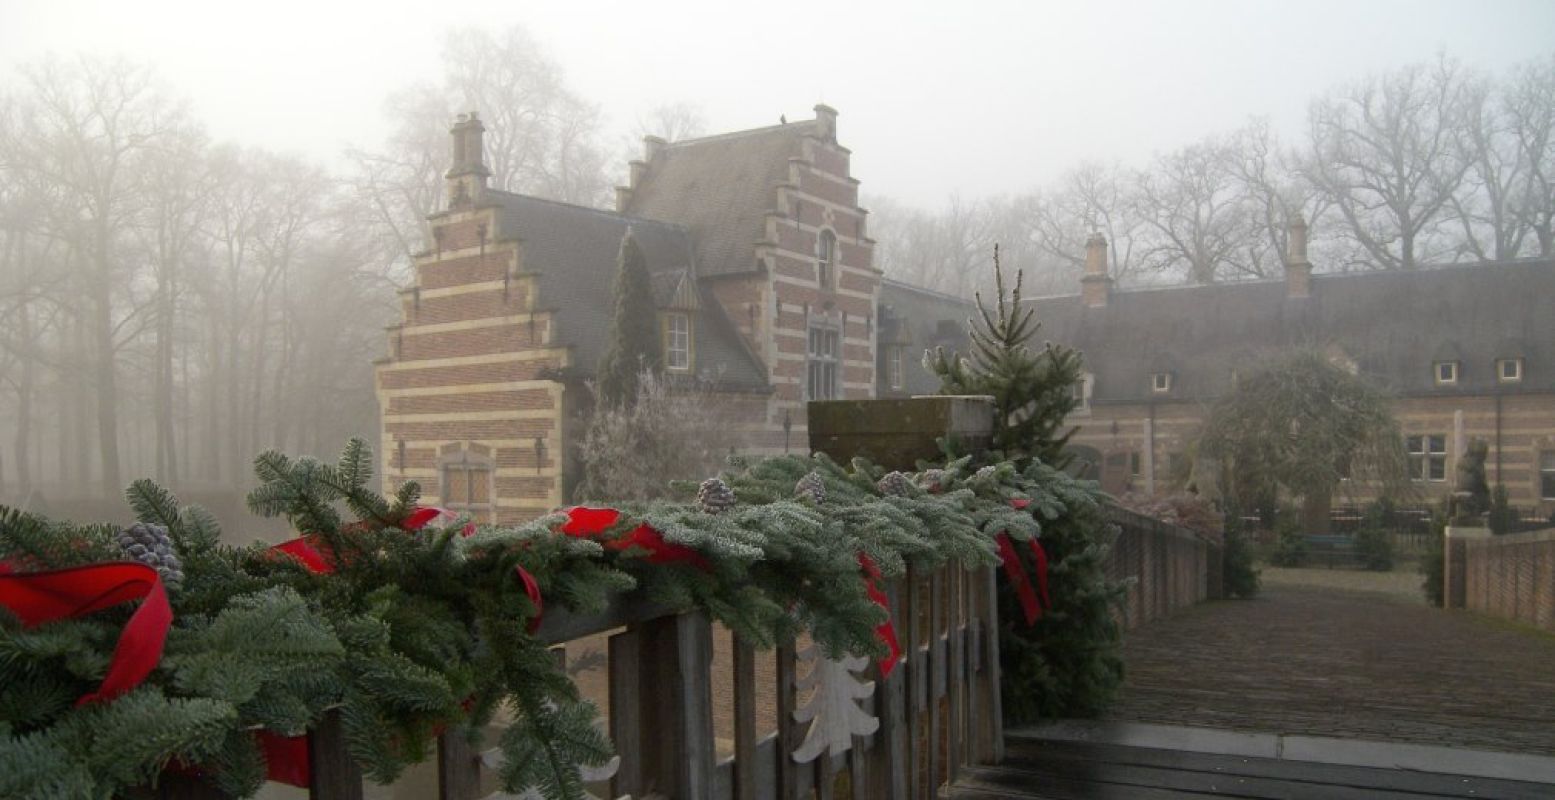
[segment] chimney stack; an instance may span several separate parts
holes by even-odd
[[[1086,308],[1102,308],[1108,305],[1112,278],[1108,275],[1107,258],[1108,243],[1100,232],[1093,232],[1087,240],[1086,246],[1085,270],[1082,280],[1082,298]]]
[[[1308,259],[1307,252],[1308,227],[1300,212],[1296,211],[1292,216],[1288,228],[1287,254],[1285,267],[1288,299],[1310,298],[1312,265]]]
[[[449,209],[473,206],[482,202],[491,172],[484,164],[483,153],[483,136],[484,128],[476,112],[472,111],[458,117],[450,132],[453,145],[453,167],[446,173]]]
[[[821,139],[832,143],[836,142],[838,112],[833,108],[824,104],[816,104],[814,108],[817,132]]]

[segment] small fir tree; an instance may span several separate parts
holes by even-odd
[[[1021,307],[1023,272],[1018,269],[1013,290],[1007,293],[996,245],[993,256],[997,296],[993,309],[986,306],[980,292],[975,296],[979,316],[970,323],[971,348],[968,356],[938,348],[925,358],[925,367],[941,379],[941,391],[947,394],[988,395],[994,398],[995,424],[992,449],[1019,463],[1030,457],[1061,468],[1067,459],[1062,450],[1074,429],[1063,431],[1066,416],[1079,405],[1073,390],[1081,379],[1082,361],[1078,351],[1048,343],[1037,349],[1030,344],[1040,328],[1033,309]]]
[[[639,376],[643,370],[657,372],[662,366],[662,351],[658,321],[646,259],[634,236],[629,230],[622,240],[618,261],[618,272],[613,285],[614,310],[609,331],[609,344],[597,368],[598,398],[603,406],[634,405],[640,387]]]
[[[1021,306],[1023,273],[1017,269],[1013,290],[1007,291],[997,248],[994,253],[996,301],[991,308],[977,296],[978,316],[970,326],[971,352],[966,356],[937,349],[925,359],[925,367],[940,377],[942,393],[992,395],[995,416],[992,450],[977,462],[991,464],[1007,458],[1032,485],[1066,488],[1067,501],[1049,504],[1035,497],[1043,549],[1050,564],[1050,594],[1053,604],[1032,627],[1025,624],[1015,590],[1000,576],[1000,649],[1005,724],[1098,714],[1109,704],[1122,681],[1121,632],[1111,612],[1124,593],[1124,585],[1107,579],[1105,523],[1099,512],[1099,492],[1094,482],[1076,481],[1060,471],[1067,459],[1063,449],[1073,429],[1065,430],[1065,418],[1079,403],[1072,390],[1082,378],[1079,352],[1050,344],[1031,345],[1039,329],[1032,310]],[[929,482],[939,492],[957,480],[949,469]]]

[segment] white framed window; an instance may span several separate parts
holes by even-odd
[[[1172,373],[1168,372],[1153,373],[1151,386],[1153,392],[1160,393],[1166,393],[1171,391],[1172,387]]]
[[[1071,386],[1071,392],[1076,404],[1073,413],[1089,413],[1094,384],[1094,375],[1088,372],[1082,374],[1080,380]]]
[[[1455,385],[1458,381],[1459,362],[1455,361],[1442,361],[1434,363],[1434,381],[1436,385]]]
[[[1555,500],[1555,450],[1545,450],[1540,455],[1539,468],[1540,490],[1540,497],[1545,500]]]
[[[888,354],[887,365],[888,384],[891,389],[902,389],[904,385],[904,346],[892,346]]]
[[[1408,456],[1408,469],[1411,479],[1418,481],[1441,482],[1446,480],[1446,434],[1435,435],[1411,435],[1406,438],[1406,449]]]
[[[834,288],[835,271],[837,244],[835,236],[830,230],[822,230],[818,238],[817,251],[817,280],[821,288],[826,289]]]
[[[675,312],[665,315],[663,326],[665,363],[667,369],[677,371],[688,371],[691,366],[691,339],[690,320],[688,314]]]
[[[1520,382],[1523,374],[1523,359],[1519,358],[1497,359],[1497,375],[1500,382],[1507,383]]]
[[[816,327],[811,327],[808,336],[806,400],[830,400],[839,398],[838,365],[840,350],[840,334],[836,329]]]

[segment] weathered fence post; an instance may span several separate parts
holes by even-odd
[[[1467,548],[1469,540],[1486,538],[1490,535],[1487,529],[1447,526],[1444,531],[1443,563],[1443,607],[1449,609],[1466,608],[1467,584]]]

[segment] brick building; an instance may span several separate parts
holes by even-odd
[[[955,339],[965,315],[961,301],[881,280],[847,149],[837,142],[836,111],[818,104],[815,119],[671,143],[649,136],[611,212],[499,191],[489,186],[482,145],[483,124],[471,113],[453,126],[454,163],[447,174],[446,209],[430,218],[431,247],[414,258],[415,282],[401,292],[402,321],[389,329],[389,354],[377,368],[385,481],[419,480],[428,497],[483,520],[510,522],[531,518],[566,502],[582,468],[574,444],[589,410],[588,381],[606,345],[617,252],[629,230],[648,260],[670,381],[695,382],[719,405],[721,435],[743,453],[774,453],[806,446],[805,401],[930,390],[917,363],[923,346]]]
[[[1087,367],[1082,406],[1071,421],[1081,427],[1071,442],[1094,463],[1107,490],[1156,492],[1184,482],[1192,469],[1187,456],[1212,402],[1231,388],[1237,374],[1290,347],[1317,348],[1391,392],[1405,435],[1413,481],[1422,501],[1431,501],[1453,490],[1458,461],[1474,437],[1488,441],[1487,479],[1506,486],[1513,505],[1548,516],[1555,507],[1555,260],[1537,259],[1449,266],[1411,271],[1313,275],[1306,253],[1306,225],[1298,220],[1292,225],[1286,279],[1185,287],[1116,289],[1106,272],[1106,241],[1098,235],[1090,239],[1080,294],[1032,300],[1046,338],[1083,350]],[[1338,502],[1370,500],[1367,486],[1340,487]]]

